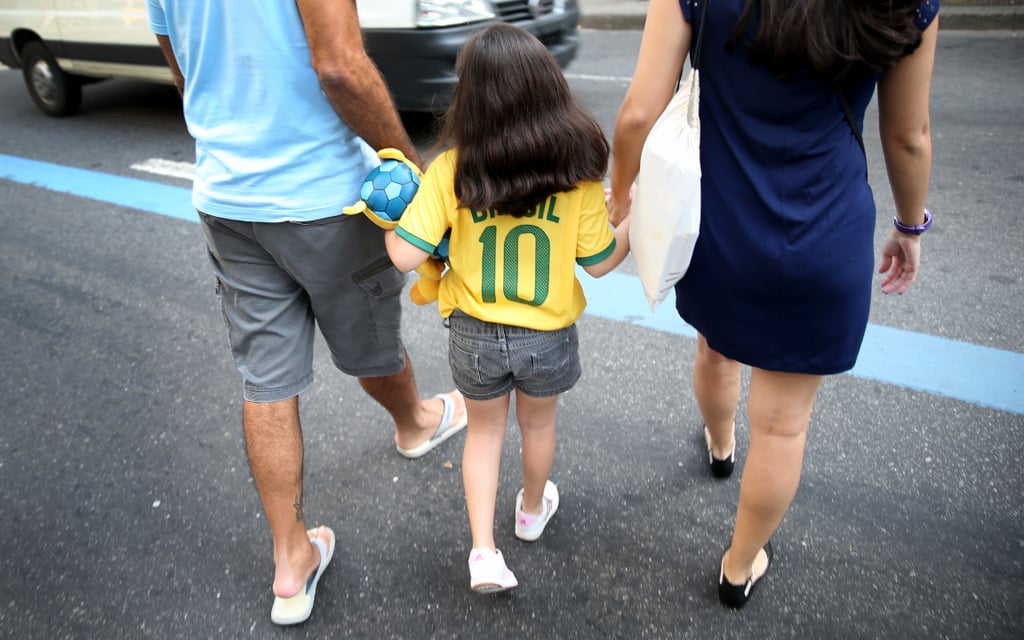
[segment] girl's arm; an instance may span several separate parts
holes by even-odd
[[[400,237],[394,230],[386,231],[385,238],[385,243],[387,252],[392,262],[400,271],[407,273],[415,269],[428,259],[430,254]]]
[[[600,262],[582,267],[590,275],[594,277],[600,277],[611,271],[621,263],[629,252],[629,241],[628,234],[629,230],[630,218],[628,217],[615,228],[613,233],[616,241],[615,247],[610,255]]]

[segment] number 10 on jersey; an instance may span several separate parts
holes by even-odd
[[[483,245],[481,278],[481,290],[483,303],[497,303],[497,263],[501,260],[503,276],[502,289],[503,297],[509,301],[539,307],[547,298],[549,291],[551,242],[544,230],[534,224],[524,224],[511,228],[504,238],[500,238],[498,226],[490,225],[484,228],[478,240]],[[527,285],[532,269],[533,289],[531,298],[522,297],[530,293]]]

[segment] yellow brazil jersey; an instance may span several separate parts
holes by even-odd
[[[446,318],[456,309],[480,320],[541,330],[557,330],[571,325],[583,312],[587,302],[575,274],[575,264],[588,265],[600,262],[614,250],[615,241],[608,219],[603,186],[600,182],[582,182],[574,190],[549,196],[528,216],[517,218],[493,210],[477,211],[459,207],[454,192],[455,152],[449,150],[435,160],[424,175],[416,196],[402,217],[396,231],[399,236],[425,251],[432,252],[450,227],[449,268],[441,280],[439,295],[439,312]]]

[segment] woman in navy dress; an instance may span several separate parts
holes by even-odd
[[[700,54],[702,202],[700,233],[688,272],[676,287],[677,310],[699,333],[692,381],[702,415],[710,469],[717,478],[730,476],[735,458],[735,421],[741,386],[740,364],[752,367],[747,403],[751,435],[732,540],[721,562],[718,593],[724,605],[741,607],[772,561],[770,539],[796,494],[807,429],[821,377],[853,368],[867,325],[871,294],[876,211],[859,134],[865,110],[877,86],[881,141],[895,205],[895,222],[882,247],[882,292],[905,292],[916,278],[920,260],[920,234],[932,220],[925,207],[931,163],[928,100],[937,33],[938,0],[651,0],[636,70],[615,125],[609,206],[613,224],[629,214],[630,187],[637,176],[642,143],[674,90],[687,53],[693,56],[698,30],[704,28]]]

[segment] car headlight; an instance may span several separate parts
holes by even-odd
[[[418,2],[417,21],[417,27],[438,27],[469,23],[493,19],[496,15],[491,9],[489,2],[482,0],[422,0]]]

